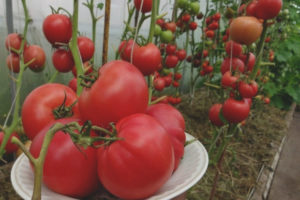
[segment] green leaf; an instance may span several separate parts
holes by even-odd
[[[104,3],[98,3],[97,5],[97,9],[98,7],[101,11],[103,9],[104,5]]]
[[[299,85],[292,85],[290,84],[286,89],[285,87],[285,91],[292,97],[295,102],[299,104],[300,102],[300,92]]]
[[[269,96],[273,96],[278,93],[281,89],[276,83],[269,81],[271,82],[266,83],[264,87],[264,89]]]
[[[292,98],[289,95],[285,94],[284,95],[280,94],[278,95],[276,95],[271,98],[271,104],[281,109],[283,109],[288,110],[293,102]]]

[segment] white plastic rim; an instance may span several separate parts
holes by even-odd
[[[202,178],[206,171],[208,166],[209,161],[207,152],[203,145],[197,140],[196,140],[185,147],[184,152],[184,156],[179,166],[169,180],[164,184],[162,188],[149,198],[146,200],[169,200],[185,192],[194,185]],[[34,179],[33,174],[28,159],[23,153],[15,162],[12,168],[11,175],[11,181],[13,186],[15,190],[22,198],[26,200],[30,200],[32,195]],[[73,198],[58,194],[50,190],[46,186],[42,185],[42,200],[51,200],[55,199],[64,200],[75,200]],[[194,137],[187,133],[186,134],[187,142],[195,139]]]

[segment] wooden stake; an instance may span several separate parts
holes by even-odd
[[[102,65],[106,63],[107,62],[108,52],[109,33],[110,17],[110,10],[111,0],[106,0],[105,3],[105,18],[104,31],[103,44]]]

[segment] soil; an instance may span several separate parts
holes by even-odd
[[[251,113],[245,124],[240,128],[240,132],[233,138],[228,146],[225,156],[217,189],[215,199],[233,199],[237,200],[242,199],[247,199],[256,184],[256,180],[259,174],[262,165],[268,166],[271,162],[275,153],[274,147],[279,144],[286,131],[285,116],[287,112],[262,103],[258,100],[255,100],[252,105]],[[222,102],[222,100],[212,91],[203,91],[197,93],[194,98],[192,103],[188,101],[189,97],[183,97],[183,101],[178,107],[185,117],[186,123],[186,131],[200,140],[208,149],[213,133],[213,127],[208,120],[208,110],[212,104]],[[210,164],[206,174],[196,185],[187,192],[187,200],[208,200],[216,170],[215,164]],[[13,162],[0,166],[0,200],[5,200],[20,199],[13,189],[10,182],[10,170]],[[106,192],[102,192],[87,199],[116,199]]]

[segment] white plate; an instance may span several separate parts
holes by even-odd
[[[152,197],[148,198],[148,200],[168,200],[173,198],[185,192],[200,180],[206,172],[209,161],[207,152],[203,145],[199,141],[195,141],[185,147],[184,156],[178,168],[171,177],[160,190],[155,193]],[[15,190],[22,198],[26,200],[30,200],[32,195],[34,179],[33,177],[33,173],[30,167],[28,159],[23,153],[15,162],[12,169],[11,174],[11,181],[13,186]],[[50,190],[46,186],[42,185],[42,200],[51,200],[55,199],[64,200],[74,200],[74,198],[69,197],[58,194]],[[195,138],[186,132],[187,141],[193,140]]]

